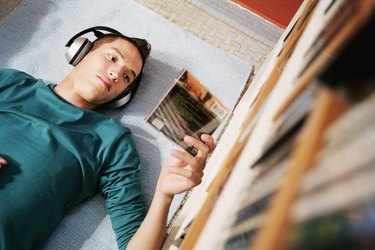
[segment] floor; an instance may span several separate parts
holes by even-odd
[[[255,73],[259,70],[282,32],[282,30],[234,4],[225,0],[217,0],[213,2],[210,0],[133,0],[152,10],[164,18],[168,20],[190,33],[200,38],[210,44],[221,49],[230,55],[235,56],[242,60],[254,62],[255,67]],[[17,7],[23,0],[0,0],[0,21]]]
[[[14,10],[14,8],[23,0],[0,0],[0,20],[4,18],[7,15]]]

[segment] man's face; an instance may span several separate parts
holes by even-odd
[[[72,70],[71,75],[73,82],[73,86],[77,94],[86,101],[93,104],[98,105],[105,103],[112,100],[122,93],[139,74],[142,67],[142,58],[137,48],[132,43],[120,38],[116,38],[115,40],[103,43],[96,48],[90,51],[76,67]]]

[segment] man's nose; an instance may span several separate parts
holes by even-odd
[[[122,76],[124,71],[125,71],[125,66],[123,65],[111,65],[108,70],[108,72],[109,78],[115,82],[119,81],[121,76]]]
[[[109,70],[108,73],[109,77],[112,81],[116,82],[118,81],[119,73],[118,73],[114,70]]]

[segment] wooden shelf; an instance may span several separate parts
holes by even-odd
[[[292,228],[290,214],[298,194],[301,180],[305,174],[312,170],[317,156],[320,152],[325,131],[342,115],[351,108],[351,104],[344,98],[320,82],[319,76],[345,47],[374,15],[375,2],[371,0],[355,1],[345,0],[332,2],[312,0],[304,0],[300,9],[277,44],[270,60],[254,79],[257,89],[251,101],[239,103],[241,114],[236,114],[242,119],[232,119],[231,123],[237,122],[238,131],[232,133],[234,142],[219,165],[219,170],[208,186],[204,201],[194,208],[197,212],[180,246],[173,246],[183,250],[225,248],[222,238],[233,236],[224,232],[234,223],[234,215],[249,204],[240,204],[236,196],[244,192],[251,192],[252,186],[261,170],[252,168],[264,151],[268,142],[272,140],[276,130],[285,120],[286,114],[293,115],[293,107],[298,107],[297,100],[301,99],[309,88],[313,87],[312,104],[307,112],[300,129],[296,131],[296,136],[285,159],[287,171],[264,211],[262,226],[258,228],[248,248],[252,250],[265,250],[282,249],[286,246],[285,241]],[[254,178],[245,179],[246,175]],[[304,105],[311,104],[307,101]]]

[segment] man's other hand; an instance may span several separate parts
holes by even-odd
[[[0,170],[5,166],[7,165],[7,161],[3,158],[0,156]]]

